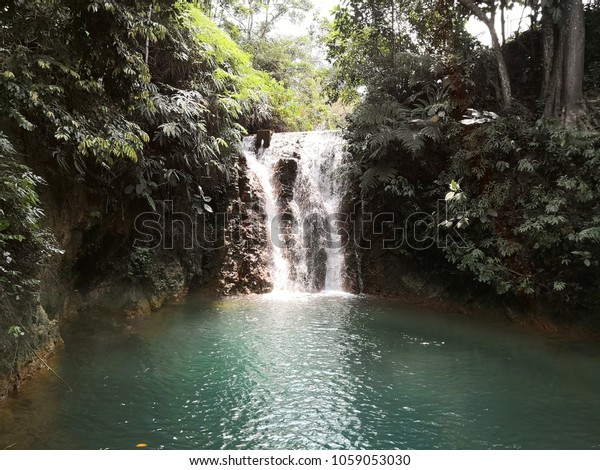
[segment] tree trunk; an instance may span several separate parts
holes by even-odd
[[[392,7],[391,16],[391,22],[392,38],[391,36],[392,44],[392,62],[395,68],[396,52],[396,40],[395,29],[396,18],[395,1],[393,0],[392,2],[391,9]]]
[[[146,38],[145,53],[145,62],[148,66],[149,56],[150,38],[148,37]],[[149,7],[148,18],[148,22],[150,22],[152,18],[153,5],[151,4]]]
[[[562,123],[570,127],[577,125],[586,112],[583,91],[584,61],[585,57],[585,30],[584,13],[582,0],[565,0],[562,4],[562,16],[560,24],[554,25],[550,11],[546,8],[542,11],[544,52],[544,82],[542,88],[542,97],[544,104],[544,118],[560,118]]]
[[[510,106],[512,102],[512,90],[508,70],[503,53],[495,28],[492,26],[488,26],[492,39],[492,43],[495,55],[497,60],[500,78],[500,82],[504,107]]]
[[[558,40],[553,54],[550,78],[548,83],[548,87],[546,91],[545,102],[544,117],[548,118],[555,117],[560,117],[562,113],[563,80],[564,60],[564,55],[565,33],[564,28],[560,28]]]
[[[269,28],[269,23],[270,23],[269,19],[270,11],[270,1],[266,1],[265,4],[265,16],[264,23],[262,26],[260,35],[260,39],[265,39],[267,33]]]
[[[506,25],[505,10],[505,6],[506,0],[501,0],[500,4],[501,16],[501,28],[502,45],[503,47],[506,43]]]
[[[471,0],[459,0],[460,3],[467,8],[481,21],[485,24],[489,31],[491,36],[493,49],[496,57],[499,72],[502,95],[503,107],[509,107],[512,103],[512,92],[508,70],[496,29],[495,28],[495,4],[491,5],[493,13],[491,19],[487,17],[481,8]]]
[[[551,19],[548,14],[542,13],[542,19],[543,63],[543,75],[542,96],[544,100],[547,96],[550,88],[553,64],[553,57],[555,46],[555,30]]]
[[[565,30],[564,25],[554,25],[552,14],[548,9],[544,8],[542,13],[543,17],[542,21],[544,48],[544,81],[542,85],[542,89],[544,106],[544,118],[560,117],[562,113],[563,78],[564,60]]]
[[[585,50],[585,33],[584,10],[582,0],[567,0],[566,9],[566,35],[565,42],[563,83],[564,87],[564,97],[563,122],[568,126],[572,126],[576,125],[585,113],[585,106],[583,92],[583,86]]]

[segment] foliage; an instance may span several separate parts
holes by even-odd
[[[305,131],[317,128],[328,128],[337,125],[323,97],[323,85],[325,78],[325,71],[311,53],[316,46],[308,37],[292,38],[276,38],[268,32],[292,14],[293,19],[310,8],[310,2],[302,0],[297,2],[249,2],[244,7],[243,2],[216,2],[203,8],[214,13],[219,9],[223,18],[237,18],[240,25],[256,25],[257,31],[249,35],[246,31],[241,39],[244,53],[232,39],[221,31],[205,16],[198,12],[194,13],[194,23],[201,31],[200,40],[215,52],[217,63],[233,64],[233,70],[240,78],[235,83],[236,93],[229,96],[228,105],[241,107],[241,114],[252,117],[241,120],[242,124],[251,131],[269,127],[278,131]],[[240,37],[240,33],[222,18],[221,23],[227,23],[232,37]],[[261,24],[249,19],[263,14],[265,19]],[[230,69],[224,68],[222,78],[231,79]]]
[[[378,209],[395,213],[398,221],[405,221],[415,213],[435,214],[427,233],[438,247],[437,254],[416,249],[403,252],[414,259],[446,259],[454,269],[467,273],[476,281],[491,286],[497,293],[556,300],[557,306],[566,303],[577,307],[576,311],[591,309],[600,298],[596,294],[596,280],[600,274],[600,204],[600,139],[597,135],[533,122],[527,115],[516,114],[483,118],[471,125],[472,120],[454,121],[452,107],[423,106],[430,110],[443,109],[440,119],[421,121],[415,119],[415,109],[388,99],[370,103],[370,98],[360,105],[352,116],[348,132],[353,156],[349,171],[362,189],[364,199]],[[446,236],[455,236],[458,230],[460,243],[445,244]]]
[[[250,43],[256,40],[266,40],[280,23],[286,20],[297,24],[312,8],[313,4],[311,0],[205,0],[200,3],[205,14],[222,27],[234,38],[243,42]]]
[[[54,194],[75,184],[94,202],[92,224],[146,210],[160,211],[163,200],[173,201],[175,209],[209,215],[227,205],[227,186],[241,168],[238,159],[241,137],[250,131],[276,123],[281,129],[305,128],[304,117],[299,115],[302,98],[266,72],[253,69],[251,57],[190,2],[147,0],[106,1],[84,0],[12,0],[2,6],[0,40],[0,105],[3,117],[0,123],[0,184],[0,280],[2,295],[20,296],[26,291],[35,293],[40,261],[52,246],[38,225],[42,214],[36,189],[44,182],[35,173],[43,173]]]
[[[29,168],[15,161],[15,150],[4,135],[0,132],[0,301],[6,300],[6,296],[18,299],[25,294],[29,294],[35,284],[35,276],[36,264],[40,261],[41,257],[50,247],[42,234],[38,223],[43,214],[39,207],[39,198],[36,192],[36,186],[43,183],[41,179],[33,174]]]
[[[44,135],[55,150],[55,157],[63,164],[70,164],[74,156],[78,156],[73,164],[81,167],[88,156],[111,165],[116,159],[125,158],[136,160],[141,154],[148,137],[136,123],[127,118],[127,111],[138,102],[148,99],[143,85],[149,81],[148,70],[139,51],[146,38],[156,39],[164,35],[164,27],[147,19],[146,11],[150,2],[135,4],[127,2],[81,2],[76,0],[23,2],[16,0],[8,2],[3,12],[3,48],[0,55],[0,106],[7,111],[12,127]]]
[[[288,102],[275,114],[280,116],[280,123],[272,127],[280,130],[295,131],[307,131],[317,129],[325,129],[336,128],[339,124],[325,98],[324,90],[327,79],[327,71],[315,56],[313,51],[317,48],[315,42],[308,36],[294,38],[285,38],[256,40],[245,47],[251,53],[253,66],[257,69],[265,72],[284,86]]]
[[[266,73],[253,70],[250,57],[196,8],[184,2],[103,2],[68,0],[24,2],[13,0],[3,12],[3,43],[6,47],[0,51],[0,104],[10,118],[2,125],[10,142],[23,146],[23,153],[30,154],[35,147],[47,149],[37,160],[55,160],[68,178],[71,174],[88,183],[88,190],[108,196],[107,208],[118,206],[121,194],[144,201],[155,211],[162,196],[173,196],[173,189],[182,183],[195,188],[201,180],[219,173],[227,180],[236,167],[232,159],[246,127],[254,130],[277,120],[284,128],[295,119],[294,96]],[[181,198],[192,202],[199,191],[185,191]]]
[[[13,336],[16,340],[20,337],[25,335],[21,327],[13,325],[9,327],[8,332],[8,336]]]
[[[386,235],[394,235],[415,213],[427,215],[427,236],[432,243],[425,248],[410,245],[388,252],[405,256],[406,261],[433,266],[450,279],[460,279],[455,287],[462,290],[467,280],[477,281],[472,285],[487,285],[500,295],[540,300],[555,307],[569,305],[573,316],[582,311],[593,311],[600,299],[597,288],[600,250],[599,188],[600,138],[596,132],[568,129],[551,122],[537,121],[541,73],[535,62],[537,55],[529,55],[530,45],[541,54],[540,34],[534,29],[507,43],[508,63],[525,78],[521,86],[515,86],[515,96],[524,97],[526,106],[518,104],[503,110],[496,65],[491,53],[475,43],[452,17],[443,22],[434,4],[419,2],[404,2],[405,10],[396,9],[401,2],[351,0],[338,9],[328,40],[329,56],[337,70],[330,93],[358,103],[348,122],[346,133],[352,157],[345,168],[353,183],[361,189],[366,211],[393,213],[397,222],[386,226]],[[593,96],[595,59],[588,59],[586,79],[589,96]],[[588,23],[594,8],[587,7]]]
[[[472,272],[479,281],[492,285],[500,293],[510,292],[532,296],[556,297],[563,301],[587,307],[596,300],[590,294],[594,289],[594,281],[600,273],[598,269],[600,222],[598,215],[600,197],[599,190],[600,139],[596,136],[560,128],[545,127],[540,121],[535,127],[519,116],[511,116],[488,123],[468,134],[463,147],[453,158],[450,174],[462,177],[467,200],[461,202],[461,213],[472,224],[462,232],[467,244],[449,246],[445,254],[459,269]]]

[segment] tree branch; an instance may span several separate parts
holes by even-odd
[[[489,28],[495,27],[494,26],[489,18],[485,14],[481,8],[476,4],[475,4],[473,0],[459,0],[459,4],[460,3],[467,8],[481,21]]]

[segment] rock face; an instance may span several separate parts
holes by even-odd
[[[44,225],[53,236],[60,251],[47,262],[41,275],[38,295],[28,300],[22,299],[10,312],[28,329],[27,344],[5,334],[0,334],[0,399],[17,387],[43,365],[42,361],[63,344],[59,334],[59,324],[90,315],[130,319],[149,315],[167,303],[182,301],[189,292],[196,291],[226,295],[268,292],[272,287],[269,270],[270,258],[260,188],[248,173],[243,156],[239,155],[237,163],[229,181],[217,176],[211,177],[202,185],[205,195],[212,198],[209,209],[201,213],[186,200],[177,200],[154,213],[142,201],[122,198],[119,210],[107,210],[106,202],[89,193],[83,183],[64,185],[56,174],[48,173],[41,164],[33,169],[49,183],[41,188],[45,214]],[[136,221],[143,216],[152,221],[159,217],[160,243],[138,243],[144,240]],[[0,314],[0,330],[5,331],[16,322]]]
[[[28,299],[17,308],[9,314],[9,319],[4,316],[0,316],[0,361],[0,399],[6,396],[35,374],[39,370],[45,367],[44,361],[63,345],[59,334],[58,321],[49,319],[47,314],[35,299]],[[30,334],[23,337],[7,334],[9,328],[16,324],[24,329]],[[24,313],[21,309],[25,309]],[[8,313],[5,309],[4,313]]]
[[[268,148],[270,147],[271,139],[273,134],[273,130],[259,130],[257,133],[256,138],[255,147],[257,150],[262,147],[264,148]]]
[[[327,266],[328,255],[324,248],[318,248],[310,251],[308,261],[308,272],[312,273],[308,280],[310,284],[309,284],[310,291],[319,292],[324,291],[326,286]]]
[[[283,213],[291,212],[291,204],[294,199],[294,190],[298,175],[298,160],[291,158],[281,158],[275,165],[274,172],[275,186],[278,191],[278,202],[280,209]]]
[[[64,230],[61,246],[65,248],[65,254],[57,264],[57,270],[63,273],[62,277],[46,279],[42,299],[56,315],[62,318],[73,318],[85,310],[100,310],[109,314],[131,318],[149,315],[167,303],[181,301],[192,291],[203,291],[211,294],[230,295],[267,292],[271,287],[269,271],[269,254],[260,189],[246,169],[244,158],[239,155],[240,170],[227,186],[205,187],[206,193],[213,196],[211,211],[199,215],[193,208],[184,206],[170,207],[159,214],[149,214],[150,220],[158,216],[163,230],[161,243],[155,246],[138,245],[140,235],[131,227],[119,230],[119,220],[105,220],[100,224],[80,223],[79,235],[73,236],[73,230]],[[64,217],[74,217],[71,209],[67,214],[55,217],[59,226],[70,225]],[[125,219],[134,220],[136,215],[126,215]]]
[[[267,293],[272,290],[273,284],[270,273],[271,255],[269,247],[266,215],[264,209],[264,193],[258,182],[254,176],[245,171],[239,181],[239,196],[231,202],[227,212],[229,216],[225,240],[226,247],[223,253],[223,263],[220,271],[218,291],[223,295],[234,295]]]

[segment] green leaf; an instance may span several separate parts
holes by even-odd
[[[149,196],[146,196],[146,199],[148,203],[154,212],[156,212],[156,208],[157,209],[155,201]]]
[[[559,281],[558,281],[554,283],[554,290],[557,292],[561,292],[565,290],[567,286],[565,282]]]
[[[18,326],[14,325],[9,327],[8,332],[9,335],[14,337],[17,338],[26,335],[20,326]]]

